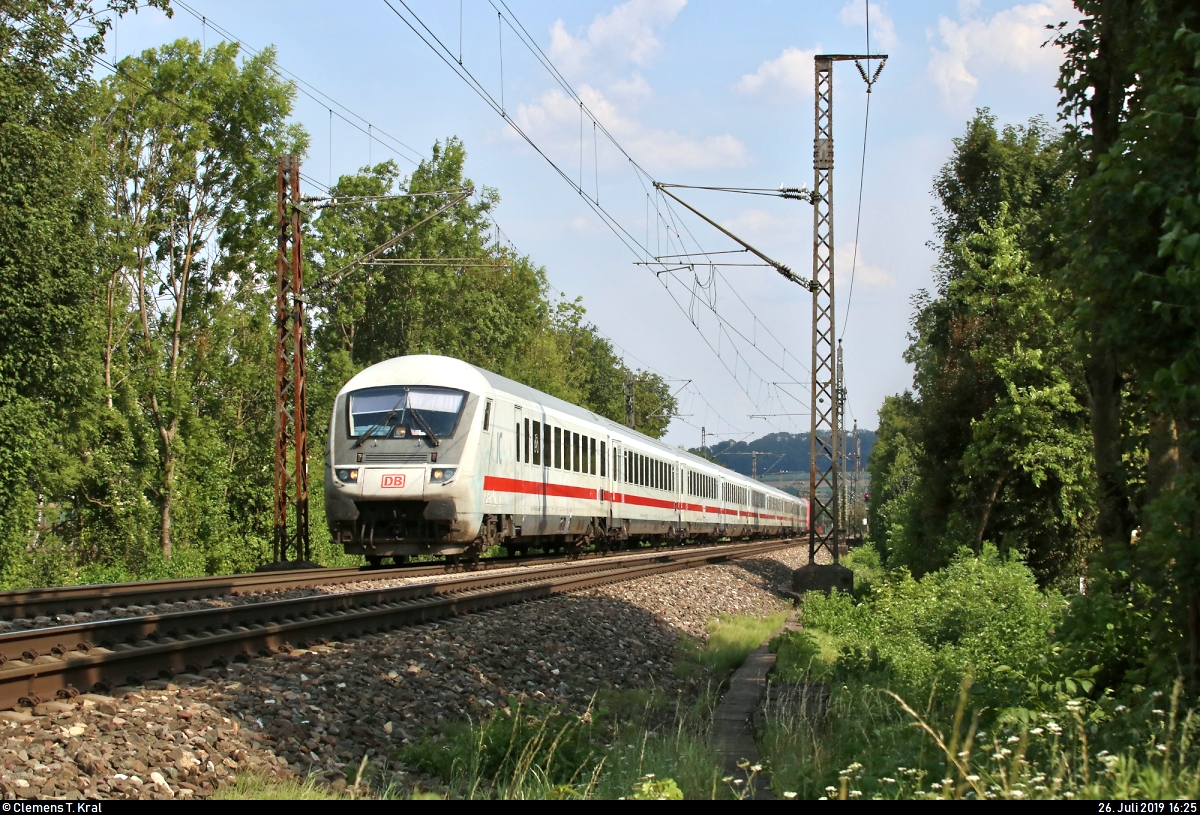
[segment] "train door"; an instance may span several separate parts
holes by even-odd
[[[719,517],[718,521],[720,525],[719,530],[721,534],[725,534],[729,525],[728,504],[728,497],[726,493],[727,483],[723,476],[718,479],[716,498],[716,503],[719,513]]]
[[[684,471],[682,465],[671,463],[672,473],[672,483],[669,485],[672,493],[672,500],[675,508],[673,514],[675,529],[680,532],[685,529],[683,511],[682,487]]]
[[[522,488],[526,480],[524,476],[527,468],[524,457],[524,451],[529,442],[526,429],[523,425],[523,409],[517,404],[514,408],[514,428],[515,432],[514,449],[515,455],[510,477],[513,481],[512,485],[514,521],[514,526],[522,526],[529,503],[528,493]]]
[[[623,508],[624,502],[624,479],[624,445],[619,441],[614,439],[610,441],[612,453],[611,472],[611,480],[610,487],[614,497],[609,501],[610,522],[610,528],[619,528],[624,514]]]
[[[612,486],[615,481],[615,474],[614,470],[616,455],[611,436],[604,436],[599,442],[601,453],[601,458],[598,471],[601,475],[600,483],[603,497],[601,512],[606,519],[607,527],[611,529],[613,525],[612,500]]]
[[[496,413],[492,444],[494,452],[493,472],[502,479],[499,483],[503,487],[497,490],[497,497],[501,513],[512,514],[515,510],[516,494],[506,482],[512,475],[515,457],[515,451],[513,415],[515,408],[500,402],[492,407]]]

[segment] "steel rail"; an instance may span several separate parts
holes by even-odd
[[[562,556],[541,555],[530,557],[498,557],[481,559],[473,568],[463,564],[437,563],[385,568],[356,567],[308,569],[135,582],[12,590],[0,592],[0,618],[51,616],[134,605],[154,605],[300,588],[310,588],[356,582],[466,573],[479,569],[527,568],[565,562]],[[614,553],[588,552],[575,560],[613,559]],[[661,550],[632,550],[629,555],[651,556]],[[681,547],[696,552],[696,546]]]
[[[0,664],[0,710],[75,695],[79,688],[105,690],[127,683],[140,684],[148,678],[202,670],[204,665],[227,665],[231,659],[245,661],[255,656],[286,652],[323,640],[351,638],[441,618],[541,598],[598,585],[761,554],[798,545],[794,539],[669,551],[650,558],[637,556],[564,564],[530,573],[466,576],[449,580],[176,613],[48,627],[0,635],[0,653],[22,655]]]

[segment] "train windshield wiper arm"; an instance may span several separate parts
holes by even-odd
[[[410,407],[409,412],[425,433],[430,441],[433,448],[439,446],[440,442],[439,438],[425,418],[418,410]]]
[[[406,401],[407,393],[406,389],[404,393],[384,419],[370,427],[364,434],[360,435],[350,449],[354,449],[358,447],[377,430],[381,427],[390,423],[399,409],[401,404]]]

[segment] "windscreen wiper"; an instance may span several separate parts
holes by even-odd
[[[401,404],[405,402],[407,395],[407,389],[391,410],[383,420],[370,427],[364,434],[360,435],[350,449],[354,449],[358,447],[378,429],[392,421]]]
[[[427,436],[430,442],[432,447],[437,447],[440,443],[439,437],[435,433],[423,415],[417,410],[410,407],[409,412],[416,421]]]

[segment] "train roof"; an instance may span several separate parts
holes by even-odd
[[[438,355],[410,355],[389,359],[368,367],[350,379],[342,388],[338,395],[357,389],[399,384],[414,385],[435,385],[456,387],[469,392],[480,392],[484,383],[493,390],[504,392],[532,402],[538,403],[574,418],[603,426],[613,433],[636,437],[639,442],[706,467],[731,473],[741,478],[751,479],[724,466],[671,446],[586,409],[490,371],[455,358]],[[762,490],[794,498],[798,497],[760,482],[755,482]]]

